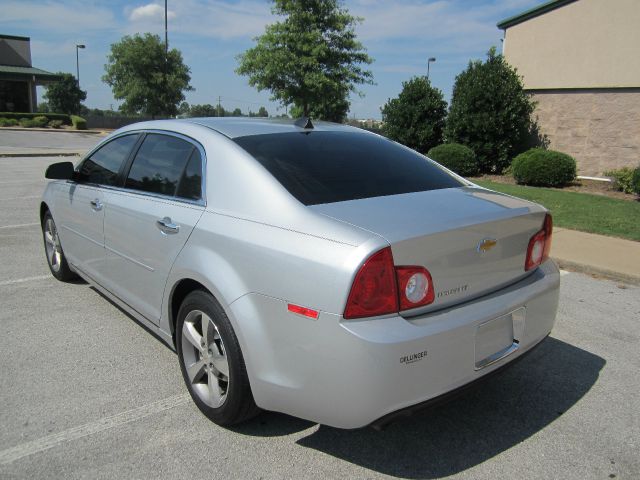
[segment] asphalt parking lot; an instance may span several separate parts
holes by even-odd
[[[391,478],[533,478],[592,479],[640,478],[640,289],[571,273],[563,275],[560,311],[551,339],[508,371],[488,381],[483,388],[443,406],[399,422],[380,432],[369,429],[346,431],[318,425],[277,413],[265,413],[248,424],[231,429],[220,428],[201,415],[185,393],[175,353],[85,283],[63,284],[53,279],[47,270],[38,221],[39,197],[45,185],[44,167],[60,159],[52,157],[30,158],[0,158],[0,319],[3,333],[0,338],[0,478]]]

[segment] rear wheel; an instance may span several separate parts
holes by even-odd
[[[194,401],[200,410],[215,423],[225,426],[239,423],[256,415],[259,411],[253,399],[241,350],[232,327],[223,309],[209,293],[202,291],[194,291],[187,296],[179,309],[176,328],[176,344],[183,378]]]
[[[51,272],[54,277],[61,281],[68,281],[77,278],[77,275],[70,269],[60,243],[58,232],[54,221],[50,212],[48,210],[43,217],[42,226],[45,251],[48,265]]]

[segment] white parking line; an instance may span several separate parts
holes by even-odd
[[[0,286],[4,286],[27,282],[48,279],[53,277],[50,275],[42,275],[40,276],[28,277],[19,279],[3,281],[0,281]]]
[[[564,270],[560,270],[560,275],[563,276],[570,274],[571,272]]]
[[[29,223],[25,224],[18,224],[10,225],[0,226],[0,229],[19,228],[24,227],[38,226],[41,224],[37,223]]]
[[[170,397],[127,411],[57,433],[28,442],[0,451],[0,465],[6,465],[27,456],[42,452],[64,443],[120,426],[175,407],[187,403],[189,399],[189,394],[181,394]]]
[[[40,195],[35,195],[33,196],[26,196],[18,197],[20,196],[14,197],[8,197],[0,198],[0,201],[18,200],[31,199],[39,198],[42,196]]]

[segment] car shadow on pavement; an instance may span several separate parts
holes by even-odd
[[[296,441],[299,445],[317,450],[383,474],[406,478],[439,478],[459,473],[483,462],[527,439],[551,423],[573,406],[593,387],[606,361],[600,357],[561,341],[550,337],[528,356],[503,373],[489,379],[477,389],[451,402],[394,423],[381,432],[368,428],[356,430],[343,430],[322,426],[308,436]]]

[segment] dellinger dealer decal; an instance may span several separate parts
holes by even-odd
[[[428,355],[426,350],[424,351],[404,356],[403,355],[400,359],[400,363],[407,364],[415,363],[416,362],[421,360]]]

